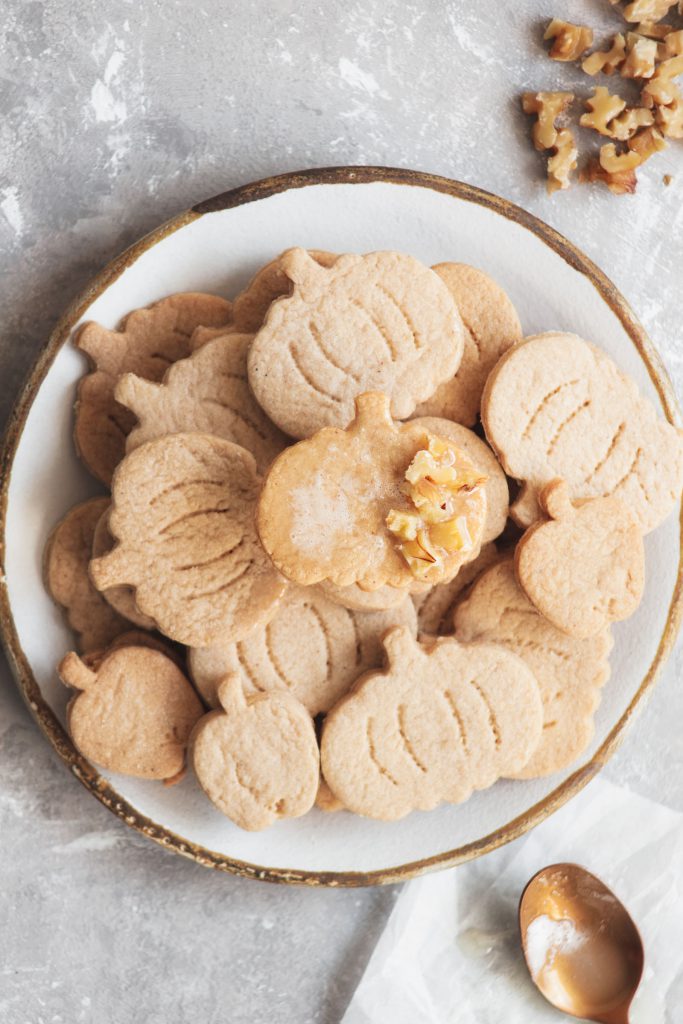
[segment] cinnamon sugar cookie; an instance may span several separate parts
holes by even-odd
[[[106,484],[110,482],[114,470],[125,454],[125,439],[134,422],[131,416],[117,404],[114,398],[114,388],[119,374],[133,372],[146,379],[159,381],[171,363],[190,354],[189,340],[194,328],[200,324],[215,326],[227,323],[231,316],[231,304],[220,297],[198,293],[179,293],[160,300],[147,308],[135,310],[124,319],[117,330],[109,330],[94,322],[85,323],[75,336],[75,345],[88,356],[94,369],[79,382],[74,438],[77,451],[92,474]]]
[[[340,256],[329,269],[322,267],[302,249],[293,249],[280,256],[281,269],[292,282],[291,294],[271,304],[265,322],[255,337],[248,358],[249,383],[258,402],[272,420],[289,436],[305,438],[326,426],[346,427],[354,416],[354,400],[362,391],[381,390],[390,396],[392,413],[399,420],[411,415],[418,402],[429,397],[439,383],[453,375],[460,362],[464,341],[463,328],[455,302],[439,277],[412,257],[392,252]]]
[[[351,611],[331,601],[316,587],[302,588],[292,587],[272,620],[236,643],[215,643],[209,647],[191,648],[189,655],[190,672],[197,688],[209,705],[216,706],[217,687],[226,675],[237,675],[247,693],[283,690],[297,698],[312,715],[327,711],[342,696],[361,673],[382,664],[382,638],[389,629],[402,625],[415,635],[417,630],[417,620],[412,601],[405,595],[399,608],[382,611]]]
[[[442,802],[457,803],[467,799],[474,790],[487,788],[499,778],[522,771],[539,742],[542,729],[542,711],[537,682],[524,662],[505,648],[487,643],[463,645],[451,638],[432,638],[429,644],[417,643],[406,630],[396,629],[386,636],[387,669],[367,674],[327,716],[322,731],[321,758],[323,774],[329,788],[348,810],[369,817],[396,821],[414,809],[430,810]]]
[[[258,541],[254,525],[254,515],[260,484],[253,458],[246,450],[230,442],[206,434],[188,433],[165,436],[146,443],[126,457],[114,476],[109,529],[119,543],[111,552],[91,562],[90,571],[94,584],[102,590],[123,584],[135,587],[135,602],[140,611],[154,619],[163,633],[179,642],[196,646],[207,645],[222,637],[236,640],[272,617],[287,584],[270,562]]]
[[[445,262],[431,268],[443,280],[456,302],[464,325],[464,348],[461,362],[455,375],[438,386],[434,394],[419,405],[415,415],[446,418],[473,427],[478,417],[482,392],[489,373],[502,354],[523,337],[518,315],[509,297],[495,281],[481,270],[461,263]]]

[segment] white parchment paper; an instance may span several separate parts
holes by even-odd
[[[683,1019],[683,815],[600,779],[595,779],[582,793],[525,838],[480,859],[451,870],[419,878],[405,885],[341,1024],[539,1024],[558,1024],[569,1019],[549,1006],[531,984],[521,952],[517,926],[517,905],[525,884],[540,868],[558,861],[578,862],[602,878],[627,906],[643,935],[646,958],[644,977],[632,1011],[632,1024],[679,1024]]]

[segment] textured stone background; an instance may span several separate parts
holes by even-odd
[[[521,88],[588,87],[578,71],[546,61],[539,39],[543,20],[555,14],[609,29],[620,22],[605,0],[451,0],[325,0],[206,0],[202,3],[177,0],[4,0],[0,30],[0,414],[3,423],[23,379],[63,307],[110,258],[154,225],[201,198],[266,175],[315,165],[373,163],[419,168],[466,180],[517,201],[557,227],[599,263],[628,297],[661,351],[679,393],[683,393],[683,348],[680,338],[683,291],[683,143],[673,146],[645,169],[637,195],[620,199],[583,187],[548,200],[517,98]],[[7,1024],[98,1022],[335,1022],[344,1009],[394,898],[395,891],[319,892],[270,887],[217,875],[165,853],[126,830],[69,777],[23,710],[3,662],[0,666],[0,1019]],[[683,650],[680,645],[649,705],[606,774],[683,811],[683,748],[681,743]]]

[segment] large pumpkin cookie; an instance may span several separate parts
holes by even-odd
[[[575,506],[570,502],[567,485],[559,480],[547,485],[540,493],[540,505],[549,518],[530,528],[520,540],[515,551],[515,566],[518,579],[527,596],[541,614],[559,629],[573,637],[586,638],[602,632],[613,622],[627,618],[638,608],[644,587],[644,545],[639,529],[626,506],[614,496],[584,500]]]
[[[321,761],[324,780],[345,808],[369,817],[395,821],[415,809],[430,810],[443,801],[458,803],[468,798],[474,790],[490,786],[499,778],[522,770],[541,738],[542,711],[537,682],[523,661],[504,648],[490,643],[463,645],[451,638],[431,639],[428,644],[418,644],[406,630],[396,629],[384,639],[388,662],[386,670],[367,674],[325,719],[321,743]]]
[[[399,420],[411,415],[418,402],[429,397],[439,383],[454,374],[460,362],[464,341],[462,324],[454,301],[440,277],[411,257],[391,252],[340,256],[329,269],[322,267],[302,249],[293,249],[279,257],[283,271],[293,281],[291,294],[273,302],[250,350],[248,362],[249,381],[258,402],[273,421],[289,436],[303,438],[326,426],[344,427],[353,419],[355,398],[363,391],[381,390],[390,396],[392,413]]]
[[[133,372],[149,380],[160,381],[171,363],[188,355],[190,351],[190,337],[195,327],[201,324],[215,326],[227,323],[231,316],[231,304],[220,297],[199,293],[178,293],[163,299],[147,308],[135,310],[126,317],[117,330],[109,330],[95,322],[86,323],[77,333],[74,344],[90,358],[94,370],[79,383],[74,436],[77,451],[92,474],[108,485],[115,468],[125,454],[125,438],[135,421],[115,400],[114,389],[119,374]]]
[[[255,534],[254,515],[260,482],[253,458],[243,447],[203,433],[172,434],[147,443],[127,456],[114,475],[109,529],[119,543],[111,552],[91,562],[91,577],[99,590],[123,584],[136,587],[135,602],[140,611],[154,619],[163,633],[179,642],[196,646],[209,645],[221,636],[237,639],[272,616],[287,584],[267,558]]]
[[[387,395],[368,392],[357,399],[357,417],[347,429],[325,428],[311,438],[285,450],[272,464],[265,481],[258,507],[258,531],[265,548],[277,567],[290,579],[305,586],[327,579],[340,586],[358,582],[370,591],[386,584],[407,587],[417,578],[432,583],[448,577],[479,548],[486,513],[485,478],[463,452],[429,435],[419,424],[392,422]]]
[[[192,648],[189,657],[191,675],[200,693],[211,706],[216,706],[218,685],[227,674],[237,674],[246,692],[286,691],[298,699],[312,715],[327,711],[342,696],[361,673],[382,664],[381,639],[390,628],[403,625],[415,636],[417,629],[416,613],[410,598],[405,595],[399,608],[384,611],[354,612],[327,599],[318,587],[298,588],[292,587],[271,622],[252,631],[238,643],[216,643],[209,647]]]
[[[482,401],[482,417],[487,437],[508,474],[524,482],[522,491],[510,510],[520,525],[529,526],[541,516],[537,495],[543,486],[558,477],[566,480],[571,500],[615,494],[629,509],[644,534],[653,529],[672,511],[683,485],[683,432],[657,417],[653,406],[638,391],[636,385],[600,349],[572,334],[552,332],[527,338],[504,354],[488,378]]]
[[[464,349],[461,362],[455,375],[438,386],[434,394],[418,407],[416,415],[448,418],[466,426],[473,426],[478,417],[482,392],[490,371],[503,353],[522,338],[522,330],[518,315],[509,297],[495,281],[481,270],[464,264],[446,262],[432,268],[444,281],[456,302],[464,325]]]
[[[600,699],[600,690],[611,673],[608,658],[613,643],[610,631],[606,630],[588,640],[579,640],[562,633],[537,612],[517,583],[512,560],[508,559],[493,566],[478,579],[466,599],[456,607],[454,617],[456,636],[466,642],[481,640],[502,644],[525,660],[538,682],[544,709],[543,735],[537,749],[518,777],[533,778],[550,774],[571,764],[590,742],[594,731],[593,717]]]
[[[237,443],[252,453],[260,471],[264,471],[273,459],[287,445],[287,439],[268,419],[254,399],[247,384],[246,363],[252,336],[248,334],[223,334],[199,346],[189,358],[180,360],[170,367],[160,384],[151,382],[142,377],[128,373],[121,377],[115,389],[116,400],[137,416],[138,426],[132,430],[127,439],[127,452],[143,443],[166,434],[197,431],[212,434]]]
[[[279,692],[245,695],[239,678],[232,676],[224,680],[217,694],[222,708],[203,716],[191,738],[191,759],[199,782],[208,797],[220,811],[245,830],[260,830],[271,825],[278,819],[296,817],[306,813],[315,802],[319,781],[319,753],[312,719],[302,705],[290,694]]]

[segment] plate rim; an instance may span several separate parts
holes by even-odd
[[[666,619],[654,657],[629,704],[592,757],[537,803],[490,834],[449,851],[399,865],[365,872],[328,872],[263,866],[232,858],[192,842],[137,811],[78,751],[43,696],[20,644],[10,604],[5,568],[7,509],[12,466],[31,406],[48,371],[81,315],[136,259],[166,237],[204,215],[264,199],[276,194],[313,185],[386,183],[427,188],[485,207],[529,230],[587,278],[620,321],[644,363],[669,423],[680,426],[681,416],[671,381],[658,353],[624,297],[601,269],[575,245],[539,218],[508,200],[475,186],[446,177],[404,168],[349,165],[308,169],[272,176],[228,190],[201,202],[171,218],[127,248],[104,267],[67,308],[35,360],[9,416],[0,451],[0,634],[15,681],[39,728],[74,775],[106,807],[130,827],[163,846],[202,865],[239,876],[279,883],[320,887],[354,887],[402,882],[424,873],[453,866],[496,849],[535,827],[580,791],[596,775],[618,749],[631,722],[651,692],[662,667],[672,649],[683,618],[683,502],[679,516],[679,556],[677,576]]]

